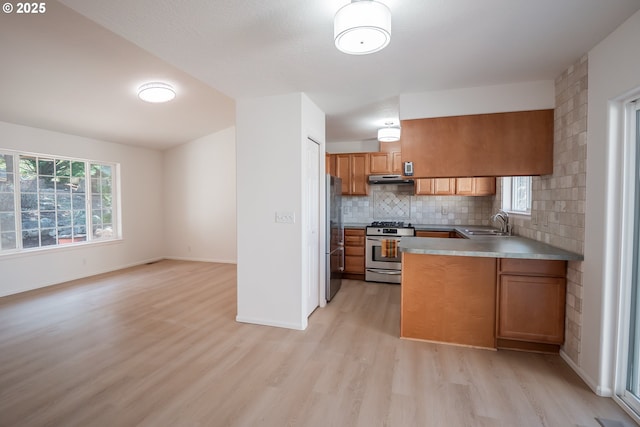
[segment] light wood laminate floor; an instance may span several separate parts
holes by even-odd
[[[313,312],[306,332],[236,323],[236,274],[235,265],[164,261],[0,299],[0,426],[174,426],[510,426],[598,426],[595,416],[632,422],[612,400],[594,395],[558,356],[462,348],[399,339],[400,287],[349,280],[328,307]]]

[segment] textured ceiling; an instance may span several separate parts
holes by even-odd
[[[48,80],[58,83],[65,68],[55,62],[67,62],[68,67],[98,74],[113,99],[110,102],[121,107],[100,119],[123,123],[140,114],[139,108],[119,104],[116,98],[117,88],[126,81],[137,81],[158,69],[173,70],[171,77],[178,85],[204,83],[210,87],[197,91],[205,103],[208,101],[221,107],[200,108],[189,104],[190,100],[170,112],[181,122],[188,111],[197,116],[204,111],[214,122],[228,122],[229,100],[220,94],[234,99],[301,91],[307,93],[327,115],[327,141],[365,140],[375,138],[376,126],[387,117],[398,117],[398,95],[406,93],[553,79],[640,8],[640,0],[380,0],[392,9],[392,43],[380,52],[366,56],[350,56],[339,52],[333,44],[333,14],[348,1],[324,0],[325,1],[275,0],[59,0],[101,26],[81,20],[70,10],[66,11],[73,19],[48,15],[43,20],[61,19],[56,23],[24,30],[19,23],[6,28],[7,16],[0,16],[0,36],[39,32],[43,38],[60,38],[64,26],[67,39],[37,50],[40,53],[34,58],[22,53],[21,40],[11,48],[0,46],[4,58],[18,58],[11,68],[38,67],[39,60],[57,72]],[[65,84],[68,98],[78,100],[77,107],[88,101],[80,95],[87,90],[81,78],[83,73],[75,72]],[[94,32],[108,36],[107,29],[123,38],[113,36],[114,45],[101,45],[91,41]],[[115,40],[133,50],[132,43],[138,46],[141,59],[125,56]],[[96,54],[87,55],[74,49],[89,37],[88,46],[95,46]],[[0,100],[0,121],[11,115],[11,107]],[[158,120],[158,131],[165,125],[165,116]],[[47,128],[46,111],[39,115]],[[99,73],[106,62],[110,72]],[[47,80],[46,72],[36,76]],[[149,133],[147,140],[158,136]]]
[[[48,2],[46,14],[40,15],[12,15],[0,14],[0,56],[3,60],[0,69],[0,120],[24,125],[69,133],[114,142],[162,149],[177,145],[232,126],[235,120],[235,105],[233,100],[178,68],[167,63],[64,6],[54,2]],[[165,104],[151,104],[137,100],[137,87],[150,80],[162,80],[173,84],[179,96],[172,102]]]

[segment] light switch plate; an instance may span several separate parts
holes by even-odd
[[[295,213],[293,212],[276,212],[275,222],[278,223],[286,223],[291,224],[295,223]]]

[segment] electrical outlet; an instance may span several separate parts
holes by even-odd
[[[276,216],[275,221],[277,223],[284,223],[293,224],[295,221],[295,213],[293,212],[276,212]]]
[[[441,214],[443,215],[447,215],[448,213],[448,211],[446,207],[445,206],[441,206]]]

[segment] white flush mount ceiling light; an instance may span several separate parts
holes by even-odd
[[[391,12],[387,6],[374,0],[352,0],[352,2],[339,9],[334,18],[334,37],[336,47],[341,51],[348,54],[361,55],[373,53],[381,50],[389,44],[391,35]]]
[[[386,127],[378,129],[378,141],[383,142],[394,142],[400,140],[401,130],[399,127]]]
[[[138,92],[138,97],[142,100],[146,102],[155,103],[161,103],[170,101],[175,98],[176,94],[172,86],[168,84],[160,82],[152,82],[150,83],[146,83],[139,87]]]

